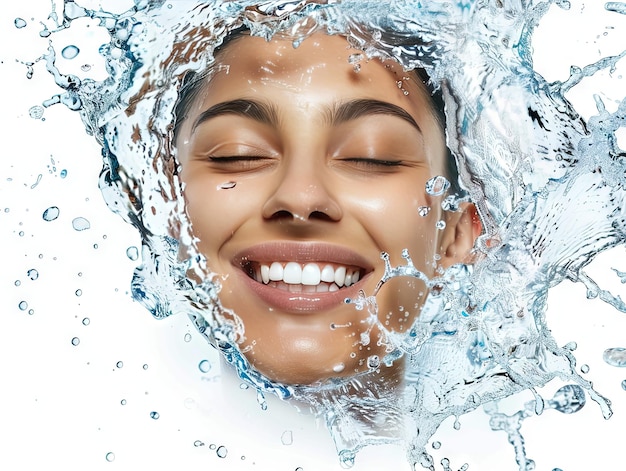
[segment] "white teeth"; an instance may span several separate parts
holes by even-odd
[[[344,286],[348,287],[359,281],[360,273],[358,269],[354,270],[349,269],[345,266],[339,266],[335,269],[331,264],[325,264],[322,270],[318,263],[308,263],[303,266],[296,262],[288,262],[284,265],[280,262],[274,262],[269,265],[261,264],[254,268],[251,276],[257,281],[267,285],[292,292],[304,292],[309,293],[320,292],[333,292]]]
[[[338,287],[342,287],[344,285],[346,273],[346,268],[342,266],[343,267],[338,267],[335,271],[334,281],[335,283]]]
[[[268,284],[270,280],[269,274],[270,270],[269,266],[265,265],[261,265],[261,279],[264,284]]]
[[[318,265],[314,263],[306,264],[302,270],[301,283],[305,285],[315,286],[319,284],[321,280],[321,275],[320,270]]]
[[[278,262],[273,262],[275,263],[272,263],[269,269],[269,279],[272,281],[282,281],[283,279],[283,269],[282,265]]]
[[[335,272],[334,268],[330,265],[325,265],[321,272],[321,278],[320,276],[321,281],[325,282],[329,282],[331,283],[335,281]]]
[[[302,268],[300,264],[295,262],[290,262],[285,265],[283,276],[283,281],[288,284],[301,284],[302,276]]]

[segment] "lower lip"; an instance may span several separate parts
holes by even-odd
[[[283,311],[293,313],[313,313],[328,310],[343,304],[346,298],[356,298],[360,286],[366,277],[350,287],[340,289],[334,292],[316,293],[293,293],[269,286],[256,281],[250,277],[239,268],[237,274],[243,281],[245,285],[263,301],[271,307]]]

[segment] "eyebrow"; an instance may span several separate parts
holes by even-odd
[[[335,125],[367,116],[376,115],[385,115],[397,117],[411,124],[418,132],[422,133],[420,126],[408,112],[399,106],[383,101],[372,99],[356,99],[340,103],[328,112],[327,120],[331,125]]]
[[[325,111],[325,121],[332,125],[336,125],[368,116],[377,115],[384,115],[398,117],[413,126],[418,132],[422,133],[420,126],[408,112],[399,106],[384,101],[373,99],[356,99],[340,103]],[[193,124],[191,132],[193,133],[198,126],[208,120],[219,116],[231,114],[242,116],[277,128],[279,120],[277,110],[270,104],[248,99],[237,99],[216,104],[212,106],[200,114]]]
[[[209,119],[224,115],[232,114],[250,118],[256,121],[276,127],[278,126],[278,115],[275,108],[269,104],[267,104],[253,100],[243,99],[238,99],[215,104],[200,114],[193,124],[191,132],[193,133],[198,126]]]

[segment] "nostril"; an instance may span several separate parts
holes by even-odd
[[[331,221],[333,220],[331,216],[326,212],[322,211],[314,211],[309,215],[309,219],[316,219],[324,221]]]

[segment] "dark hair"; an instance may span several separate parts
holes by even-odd
[[[209,69],[203,72],[190,72],[185,75],[179,92],[179,97],[174,109],[173,142],[175,142],[181,125],[186,118],[188,110],[199,94],[206,80],[210,76],[211,70]],[[430,95],[431,107],[437,121],[444,132],[446,127],[445,106],[441,90],[435,87],[424,69],[417,68],[412,71]],[[462,191],[458,183],[458,172],[456,160],[447,147],[447,156],[445,164],[446,176],[450,182],[450,188],[449,193],[461,195]],[[213,54],[215,58],[231,43],[249,33],[249,28],[242,26],[231,31],[225,36],[221,44],[215,48]]]

